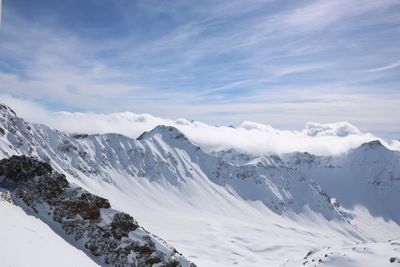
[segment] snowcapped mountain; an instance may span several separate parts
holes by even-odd
[[[380,217],[400,224],[400,211],[398,206],[392,204],[400,202],[400,196],[398,193],[400,189],[400,152],[390,150],[383,146],[380,141],[371,141],[351,150],[346,155],[335,157],[318,157],[306,153],[298,154],[286,155],[285,159],[296,169],[319,184],[328,194],[338,199],[343,207],[349,210],[354,210],[355,207],[365,207],[372,214],[376,217]]]
[[[168,126],[158,126],[150,132],[144,133],[136,140],[115,134],[93,135],[68,135],[41,125],[29,124],[17,117],[10,111],[5,113],[4,128],[7,133],[12,133],[8,139],[7,150],[2,150],[5,156],[16,154],[35,156],[42,160],[51,162],[59,171],[66,172],[79,179],[83,177],[99,179],[111,183],[116,183],[113,173],[117,172],[128,177],[142,177],[165,184],[179,186],[186,183],[188,179],[197,179],[209,180],[214,183],[230,190],[231,194],[236,194],[241,198],[255,201],[260,200],[270,209],[280,214],[285,211],[301,212],[305,206],[322,214],[330,220],[334,217],[341,218],[344,214],[330,202],[330,198],[323,192],[319,186],[300,173],[289,167],[277,156],[270,157],[263,156],[241,164],[237,164],[227,161],[222,157],[208,154],[202,151],[200,147],[194,144],[175,128]]]
[[[29,123],[20,118],[7,106],[0,105],[0,158],[7,158],[13,155],[28,155],[49,163],[57,171],[65,174],[68,181],[82,187],[92,193],[109,199],[112,207],[130,214],[142,225],[152,233],[162,237],[199,266],[298,266],[304,262],[304,258],[310,250],[319,251],[326,247],[354,246],[359,242],[368,242],[373,249],[375,242],[400,237],[400,211],[398,207],[400,179],[400,152],[389,150],[378,141],[367,143],[345,154],[333,157],[316,156],[306,153],[254,156],[231,150],[207,153],[175,128],[168,126],[159,126],[135,139],[117,134],[88,135],[63,133],[43,125]],[[387,263],[386,254],[382,254],[382,263]],[[346,262],[346,256],[340,262]]]

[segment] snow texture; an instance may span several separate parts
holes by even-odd
[[[400,237],[400,221],[398,204],[400,200],[400,152],[388,149],[382,142],[368,139],[366,143],[345,153],[328,156],[317,156],[303,151],[277,155],[271,154],[254,155],[231,149],[210,153],[194,142],[178,129],[170,126],[158,126],[140,136],[137,140],[118,134],[73,134],[60,132],[43,125],[29,123],[18,117],[4,105],[0,111],[0,126],[4,132],[0,140],[0,156],[6,158],[12,155],[29,155],[48,162],[58,171],[65,174],[68,181],[76,184],[95,194],[109,199],[113,208],[132,214],[135,219],[152,233],[159,235],[199,266],[301,266],[308,251],[324,251],[328,246],[338,251],[365,242],[381,262],[389,262],[388,254],[399,253],[389,249],[392,245],[379,245],[388,240]],[[314,124],[308,126],[306,135],[328,138],[332,135],[357,136],[357,130],[345,125],[328,127]],[[337,260],[330,261],[331,266],[351,266],[359,258],[364,266],[376,266],[373,261],[364,260],[362,254],[350,253],[348,257],[336,256]]]

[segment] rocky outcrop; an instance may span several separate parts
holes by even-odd
[[[33,214],[49,224],[56,232],[70,240],[77,248],[84,248],[85,252],[90,255],[101,265],[122,266],[195,266],[164,241],[152,235],[145,230],[128,214],[112,209],[108,200],[90,193],[69,183],[63,174],[54,171],[49,163],[43,162],[27,156],[14,156],[0,161],[0,187],[5,190],[15,204],[20,206],[29,214]]]

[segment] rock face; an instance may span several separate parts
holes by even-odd
[[[152,235],[145,230],[128,214],[121,212],[112,209],[108,200],[94,195],[68,182],[63,174],[54,171],[49,163],[40,161],[28,156],[14,156],[0,161],[0,188],[7,190],[14,203],[20,206],[29,214],[33,214],[49,224],[54,230],[80,248],[93,257],[95,261],[101,265],[124,266],[195,266],[164,241]]]

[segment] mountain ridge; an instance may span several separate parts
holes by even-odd
[[[382,149],[377,145],[367,151],[361,146],[344,155],[334,156],[316,156],[309,153],[292,153],[280,155],[253,156],[233,150],[207,153],[184,136],[178,129],[168,126],[158,126],[136,139],[118,134],[66,134],[43,125],[27,123],[4,107],[0,114],[0,125],[5,133],[0,139],[0,158],[8,157],[14,154],[30,155],[51,163],[56,170],[65,174],[68,180],[100,196],[109,198],[119,210],[134,214],[152,232],[163,237],[200,266],[230,265],[237,262],[247,266],[257,266],[268,263],[273,266],[281,265],[283,261],[279,257],[285,248],[277,249],[274,244],[260,240],[261,236],[252,225],[266,233],[280,236],[280,241],[296,237],[291,244],[298,247],[288,261],[295,262],[301,260],[314,243],[330,245],[350,244],[356,240],[374,242],[400,233],[398,216],[394,203],[399,200],[395,192],[400,184],[396,178],[399,173],[399,152]],[[376,195],[376,203],[365,202],[363,198],[353,198],[360,203],[349,202],[349,192],[343,189],[356,190],[352,184],[345,184],[347,180],[365,189],[368,194]],[[258,252],[260,245],[278,258],[267,260],[258,256],[265,254]],[[223,240],[218,226],[222,221],[226,229],[242,229],[243,233],[232,230],[225,233],[227,237]],[[312,238],[307,233],[317,226],[321,229],[315,233],[312,242],[302,241]],[[330,188],[337,175],[343,176],[337,188]],[[378,231],[370,225],[371,220],[377,225],[385,225],[386,230]],[[204,245],[193,247],[186,240],[194,240]],[[233,256],[226,249],[230,248],[241,256]],[[213,245],[215,253],[204,249]],[[361,204],[366,210],[360,210],[355,204]],[[164,217],[162,223],[158,221],[158,216]],[[384,223],[378,223],[379,218],[384,218]],[[364,170],[363,166],[369,166],[368,171]],[[332,237],[326,241],[326,235]],[[252,258],[257,260],[250,264]],[[386,194],[387,198],[379,197]]]
[[[241,166],[232,165],[222,159],[206,153],[188,139],[177,129],[171,126],[157,126],[152,131],[143,134],[138,141],[125,136],[117,134],[90,135],[82,139],[71,139],[69,135],[39,125],[29,124],[17,118],[17,126],[23,127],[17,130],[12,128],[12,132],[30,133],[31,129],[39,131],[50,131],[48,136],[55,135],[59,140],[48,156],[52,161],[57,161],[54,157],[58,150],[67,155],[71,155],[69,161],[71,166],[63,166],[70,170],[77,169],[85,174],[102,173],[101,169],[110,168],[125,172],[129,175],[140,176],[146,175],[155,179],[162,179],[176,186],[192,175],[190,170],[196,170],[200,175],[208,177],[219,185],[226,183],[219,177],[235,177],[235,182],[229,184],[242,196],[249,199],[257,200],[252,194],[260,187],[244,180],[247,177],[257,175],[258,171],[271,173],[272,169],[254,167],[253,163]],[[259,199],[278,212],[282,212],[284,203],[292,204],[291,198],[287,199],[285,189],[271,190],[266,184],[266,188],[274,198],[268,199]],[[310,188],[304,187],[304,191],[311,190],[310,194],[321,195],[321,204],[326,202],[327,206],[334,210],[333,206],[325,199],[325,195],[320,192],[319,188],[310,184]],[[303,184],[306,180],[297,177],[288,170],[281,168],[290,176],[294,176],[289,180],[299,185]],[[96,155],[90,160],[84,159],[87,154]],[[123,150],[128,146],[134,154],[130,154]],[[105,181],[112,181],[111,175],[107,175]],[[259,192],[259,198],[264,198],[265,193]],[[37,145],[30,146],[28,150],[33,151]],[[284,183],[275,179],[275,183]],[[328,217],[337,216],[324,214]],[[186,165],[193,166],[185,169]],[[192,163],[198,165],[197,169]],[[248,188],[253,188],[242,190],[243,187]],[[31,144],[37,142],[32,140]],[[250,189],[250,194],[246,192]]]

